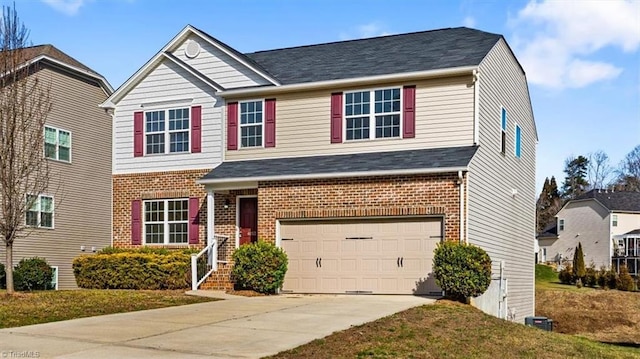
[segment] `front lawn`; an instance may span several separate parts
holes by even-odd
[[[182,291],[113,290],[61,290],[55,291],[20,292],[13,295],[7,295],[5,291],[0,291],[0,328],[5,328],[50,322],[108,314],[127,312],[212,301],[211,298],[188,296]]]
[[[473,307],[442,300],[436,304],[418,307],[328,336],[297,348],[277,354],[273,358],[571,358],[638,358],[640,352],[636,349],[607,345],[574,336],[548,332],[499,319],[485,314]]]

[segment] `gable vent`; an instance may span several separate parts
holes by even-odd
[[[188,40],[184,52],[186,57],[190,58],[194,58],[198,56],[200,52],[200,46],[198,42],[192,40]]]

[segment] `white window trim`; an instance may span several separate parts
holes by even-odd
[[[237,122],[238,126],[237,143],[238,144],[237,148],[247,150],[254,149],[258,149],[265,148],[265,138],[266,116],[266,104],[265,99],[250,99],[248,100],[238,101]],[[256,126],[256,123],[252,124],[242,124],[241,121],[242,110],[241,109],[242,103],[250,103],[253,102],[262,102],[262,115],[261,126],[262,132],[261,137],[262,141],[260,146],[242,146],[242,127]]]
[[[522,128],[517,124],[519,123],[514,123],[514,149],[513,153],[515,158],[521,158],[522,156]],[[518,130],[520,130],[519,146],[518,145],[518,134],[517,136]],[[520,149],[520,154],[517,153],[517,150],[518,146]]]
[[[57,266],[51,266],[53,273],[52,282],[50,283],[54,286],[53,287],[52,289],[56,290],[60,289],[58,288],[59,284],[59,267]]]
[[[616,214],[612,214],[612,227],[617,227],[618,225],[618,215]]]
[[[562,217],[561,219],[558,219],[558,232],[563,231],[564,231],[566,226],[565,221]]]
[[[72,163],[72,150],[73,146],[72,139],[72,131],[53,126],[45,125],[44,132],[43,154],[46,159],[58,162],[65,163]],[[55,154],[56,154],[55,158],[50,158],[46,156],[46,129],[48,128],[56,130],[56,143]],[[69,133],[69,160],[63,160],[59,159],[59,149],[60,145],[59,136],[60,131],[63,131]]]
[[[347,91],[343,91],[342,102],[342,133],[343,143],[366,141],[395,140],[403,138],[403,123],[404,95],[403,86],[392,86],[390,87],[382,87],[359,89]],[[377,138],[375,135],[376,130],[375,117],[376,116],[375,109],[375,91],[382,90],[392,90],[395,89],[400,89],[400,110],[398,111],[399,117],[399,136],[395,137],[383,137]],[[361,92],[370,92],[370,103],[369,124],[369,138],[355,139],[347,140],[347,117],[345,109],[346,109],[346,94],[360,93]],[[396,114],[394,112],[380,114],[383,115]],[[360,116],[352,115],[351,117],[366,117],[364,116]]]
[[[143,245],[154,246],[189,246],[189,237],[188,233],[189,229],[189,198],[167,198],[165,199],[154,199],[144,200],[142,204],[142,233]],[[168,212],[169,208],[168,203],[170,201],[187,201],[187,218],[186,222],[187,226],[187,241],[184,243],[169,243],[169,223],[183,223],[186,221],[176,221],[170,222],[168,219]],[[146,243],[146,226],[148,222],[146,220],[146,202],[164,202],[164,216],[165,220],[163,222],[163,243]],[[150,222],[153,224],[158,224],[161,222]]]
[[[192,123],[191,104],[186,106],[182,106],[163,108],[153,108],[144,110],[143,115],[143,120],[144,156],[151,156],[174,155],[191,153],[192,141]],[[189,125],[187,130],[169,130],[169,110],[181,110],[186,108],[189,115]],[[146,127],[146,114],[152,112],[159,112],[161,111],[165,112],[165,130],[161,132],[147,132]],[[179,152],[170,152],[170,133],[183,132],[188,131],[188,150]],[[147,153],[147,134],[159,134],[164,133],[164,143],[165,145],[164,152],[160,153]]]
[[[37,197],[37,201],[38,207],[37,211],[38,215],[38,222],[37,226],[32,226],[26,223],[27,219],[26,218],[26,212],[31,212],[29,207],[25,213],[25,226],[31,228],[38,228],[42,229],[51,230],[55,229],[55,201],[54,196],[46,194],[41,194],[37,195],[33,194],[27,194],[27,196],[33,196]],[[41,197],[46,197],[51,198],[52,205],[51,220],[51,227],[47,227],[41,226],[41,204],[40,206],[41,201]]]
[[[498,148],[500,153],[502,154],[506,154],[506,146],[507,140],[506,138],[508,126],[508,113],[507,108],[501,105],[500,107],[498,116],[499,120],[498,124],[499,134]],[[504,145],[505,149],[503,152],[502,149],[502,135],[504,132],[505,141]],[[505,125],[503,129],[502,122],[502,114],[504,110],[505,118]]]

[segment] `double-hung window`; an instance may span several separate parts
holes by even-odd
[[[71,162],[71,132],[52,127],[45,126],[44,151],[46,158],[66,162]]]
[[[248,147],[263,147],[263,103],[262,99],[257,101],[250,101],[240,102],[240,133],[241,147],[245,148]]]
[[[144,236],[146,244],[188,244],[188,223],[189,215],[187,199],[166,199],[164,200],[150,200],[144,202],[144,228],[145,232]]]
[[[145,112],[146,154],[155,154],[189,152],[190,121],[189,108],[174,109],[153,111]]]
[[[27,195],[27,204],[30,205],[29,209],[26,214],[26,225],[32,227],[53,228],[54,202],[53,197],[44,195]]]
[[[504,154],[506,153],[506,141],[507,121],[507,112],[505,108],[501,106],[501,153]]]
[[[346,140],[356,140],[376,138],[391,138],[400,136],[401,94],[400,88],[377,89],[376,90],[349,92],[345,94],[345,118]],[[376,126],[372,132],[371,128],[372,124]]]

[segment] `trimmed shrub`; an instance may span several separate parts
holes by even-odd
[[[575,283],[572,266],[568,265],[567,264],[559,273],[559,279],[562,284],[566,284],[568,285],[573,284]]]
[[[82,288],[105,289],[148,289],[152,290],[167,289],[182,289],[189,288],[191,284],[191,256],[185,251],[173,251],[167,250],[165,255],[163,251],[141,250],[112,251],[107,254],[85,255],[75,258],[73,262],[74,275],[78,286]]]
[[[599,271],[598,284],[602,289],[616,289],[617,285],[617,278],[618,276],[614,269],[607,269],[603,266]]]
[[[572,265],[573,269],[573,274],[576,281],[577,282],[579,278],[582,282],[586,274],[586,270],[584,260],[584,256],[582,246],[580,241],[577,246],[575,251]]]
[[[455,241],[445,241],[438,244],[434,252],[434,257],[433,272],[436,282],[445,292],[447,296],[453,299],[465,302],[471,297],[477,297],[486,291],[491,281],[491,260],[488,254],[482,248],[475,246]]]
[[[4,265],[5,264],[0,263],[0,289],[5,289],[6,287],[6,269]]]
[[[625,265],[621,265],[619,269],[619,274],[616,281],[616,289],[623,291],[635,291],[635,282],[633,278],[630,274],[627,267]]]
[[[97,252],[97,254],[105,254],[128,253],[143,253],[163,255],[167,255],[173,253],[181,253],[190,254],[197,253],[200,251],[197,249],[186,248],[184,249],[171,249],[146,246],[140,247],[135,249],[127,248],[105,247]]]
[[[14,269],[14,281],[15,289],[19,291],[28,291],[53,289],[51,284],[53,276],[53,271],[44,258],[35,257],[22,259]]]
[[[598,271],[595,267],[595,263],[590,263],[592,264],[588,267],[586,269],[584,280],[583,285],[584,283],[584,286],[595,288],[598,284]]]
[[[261,293],[273,293],[282,286],[287,269],[287,265],[288,261],[286,253],[280,248],[275,247],[275,245],[263,241],[259,241],[254,243],[241,246],[234,252],[233,257],[234,264],[231,275],[237,286],[242,289],[249,289]]]

